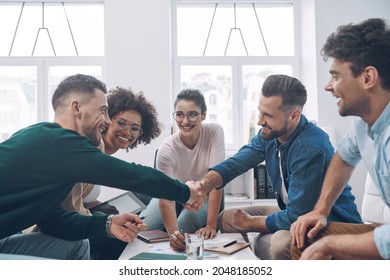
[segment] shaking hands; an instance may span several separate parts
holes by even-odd
[[[215,188],[223,186],[223,181],[221,176],[218,172],[211,170],[206,175],[201,181],[190,181],[186,182],[190,189],[191,194],[189,199],[185,205],[184,205],[187,210],[192,211],[198,211],[203,205],[206,199],[208,194]]]
[[[186,184],[189,187],[190,191],[190,195],[189,199],[184,205],[185,208],[190,211],[197,211],[202,207],[205,202],[207,198],[207,194],[202,190],[204,189],[199,188],[197,182],[191,181],[187,181]]]

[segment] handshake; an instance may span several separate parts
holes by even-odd
[[[208,194],[215,188],[222,187],[223,185],[223,181],[221,176],[218,172],[211,170],[206,175],[201,181],[187,181],[186,184],[190,190],[190,196],[188,201],[184,205],[185,208],[190,211],[198,211],[204,204]]]
[[[203,205],[204,204],[206,199],[207,199],[207,193],[205,192],[203,184],[199,181],[195,182],[196,181],[187,181],[185,184],[189,187],[190,191],[190,195],[189,199],[184,205],[184,206],[187,210],[192,211],[194,212],[199,210]]]

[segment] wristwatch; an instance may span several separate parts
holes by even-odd
[[[105,227],[107,235],[109,236],[107,237],[114,238],[116,237],[111,233],[110,227],[111,229],[112,219],[114,215],[109,215],[107,218]]]

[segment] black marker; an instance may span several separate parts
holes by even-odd
[[[225,248],[234,244],[237,243],[237,240],[233,240],[235,241],[232,241],[222,246]]]

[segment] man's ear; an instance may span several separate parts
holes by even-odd
[[[205,112],[201,114],[201,119],[202,121],[206,119],[206,112]]]
[[[290,115],[291,120],[293,121],[297,121],[299,118],[301,114],[301,111],[297,109],[296,109],[292,111]]]
[[[80,116],[80,103],[76,100],[72,100],[71,103],[71,108],[73,113],[78,117]]]
[[[378,83],[379,83],[379,76],[378,72],[376,68],[372,66],[367,66],[362,73],[363,79],[363,87],[366,89],[372,88],[374,86]]]

